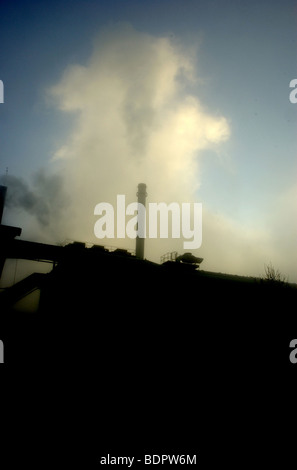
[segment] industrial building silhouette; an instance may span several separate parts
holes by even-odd
[[[54,267],[48,274],[34,273],[0,293],[1,340],[5,343],[5,363],[33,368],[36,374],[53,367],[62,374],[72,368],[79,370],[81,383],[74,388],[66,385],[70,397],[73,393],[101,429],[99,444],[95,433],[86,428],[85,435],[77,438],[77,425],[67,431],[77,446],[84,447],[82,460],[85,465],[87,456],[94,462],[99,449],[121,455],[134,448],[149,449],[181,449],[184,454],[201,450],[202,460],[207,454],[208,469],[216,460],[213,447],[230,462],[230,450],[225,441],[232,439],[232,456],[241,455],[249,438],[248,426],[253,426],[253,450],[244,459],[252,461],[257,453],[258,461],[264,463],[276,437],[275,424],[271,406],[284,383],[290,384],[288,347],[295,326],[296,287],[288,284],[270,283],[253,278],[208,272],[198,268],[203,259],[187,254],[167,253],[158,265],[143,258],[143,241],[138,242],[138,256],[122,249],[110,250],[103,246],[73,242],[61,247],[19,239],[21,229],[0,224],[1,270],[7,258],[50,261]],[[26,313],[14,308],[17,301],[36,290],[40,291],[39,307],[35,313]],[[1,209],[2,214],[6,189],[1,187]],[[226,434],[225,422],[234,430]],[[80,426],[84,425],[86,418],[81,418]],[[261,430],[265,426],[265,442]],[[278,421],[278,431],[284,425]]]
[[[88,246],[83,243],[74,242],[61,246],[32,242],[19,239],[22,228],[7,226],[0,224],[0,241],[1,245],[0,266],[1,271],[7,258],[46,261],[53,263],[53,270],[46,274],[34,273],[0,293],[0,301],[2,316],[8,324],[24,324],[28,321],[36,338],[40,337],[39,328],[49,339],[56,338],[62,349],[56,348],[57,354],[62,353],[67,331],[72,331],[79,335],[83,333],[86,343],[96,345],[96,337],[108,335],[117,347],[124,340],[126,352],[135,342],[142,351],[151,351],[148,344],[146,349],[143,344],[153,339],[155,351],[162,348],[165,340],[173,356],[180,356],[179,344],[193,351],[188,356],[195,355],[194,350],[211,340],[212,335],[225,331],[226,338],[237,323],[240,334],[260,334],[262,328],[266,327],[268,318],[271,326],[291,315],[296,301],[296,286],[273,284],[252,278],[209,272],[198,269],[203,260],[188,253],[181,255],[170,253],[163,256],[160,265],[144,259],[144,239],[136,239],[136,255],[121,249],[111,250],[99,245]],[[14,305],[21,299],[36,290],[41,291],[38,311],[30,316],[14,310]],[[140,201],[145,205],[146,187],[140,183],[138,190]],[[6,188],[1,186],[1,215],[3,210]],[[90,357],[95,361],[96,355],[94,350]],[[39,360],[43,356],[38,355],[31,360]]]

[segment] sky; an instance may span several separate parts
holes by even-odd
[[[23,227],[22,239],[55,243],[76,240],[134,249],[135,241],[128,238],[97,240],[94,233],[96,203],[108,202],[116,206],[116,195],[125,195],[127,203],[136,201],[137,183],[147,183],[147,202],[202,203],[202,245],[192,253],[205,259],[200,269],[251,276],[264,276],[265,265],[271,264],[292,282],[297,282],[297,140],[296,136],[297,104],[289,102],[290,81],[297,77],[296,47],[297,5],[295,1],[186,0],[8,1],[0,0],[0,77],[4,85],[4,103],[0,103],[0,183],[8,186],[7,202],[2,223]],[[146,239],[144,257],[157,262],[166,251],[183,252],[183,239]]]

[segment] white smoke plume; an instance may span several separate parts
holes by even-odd
[[[227,117],[210,111],[193,91],[200,89],[199,62],[199,49],[184,47],[175,39],[155,36],[139,32],[128,25],[106,28],[95,40],[92,54],[86,63],[67,66],[59,81],[46,91],[52,107],[64,115],[67,131],[53,155],[50,171],[37,172],[31,183],[10,177],[8,187],[7,206],[19,210],[16,224],[23,227],[23,236],[28,239],[39,239],[51,242],[61,242],[66,238],[133,249],[136,245],[130,238],[98,241],[94,234],[94,226],[98,216],[94,216],[94,207],[101,202],[109,202],[116,206],[116,195],[125,194],[127,204],[136,200],[137,184],[142,182],[147,184],[148,202],[203,202],[202,246],[195,254],[204,258],[203,269],[240,274],[262,275],[265,263],[271,262],[294,280],[295,267],[292,255],[295,238],[288,231],[286,245],[278,244],[279,215],[287,213],[287,206],[291,207],[291,196],[282,201],[272,220],[266,217],[261,224],[243,223],[230,215],[210,211],[207,202],[199,199],[199,189],[202,179],[203,158],[207,158],[207,149],[220,152],[230,136],[230,126]],[[158,263],[160,255],[168,251],[183,252],[183,239],[147,239],[145,243],[145,257]],[[284,227],[289,226],[285,219]]]
[[[97,37],[92,55],[85,65],[78,64],[67,67],[60,81],[48,91],[56,107],[64,113],[76,117],[73,129],[53,157],[57,165],[63,167],[66,188],[72,198],[67,222],[71,238],[94,241],[94,208],[97,203],[105,201],[115,203],[117,194],[125,194],[129,203],[136,200],[137,183],[142,182],[147,184],[149,196],[148,201],[157,202],[198,202],[196,192],[200,185],[199,162],[199,151],[209,148],[216,148],[230,137],[230,129],[226,117],[213,115],[204,108],[198,98],[188,93],[189,85],[193,85],[197,79],[196,51],[183,49],[181,45],[167,37],[157,37],[137,31],[128,25],[108,28]],[[114,241],[110,244],[119,245],[122,241]]]

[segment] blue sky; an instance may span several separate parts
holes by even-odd
[[[297,140],[296,136],[297,106],[289,102],[289,82],[297,77],[296,46],[297,7],[295,1],[209,1],[187,0],[103,1],[1,1],[0,6],[0,78],[4,83],[5,103],[0,105],[0,173],[20,179],[44,198],[50,183],[45,175],[51,175],[51,184],[58,176],[64,200],[48,199],[58,210],[47,226],[41,226],[36,216],[24,207],[13,207],[5,213],[6,223],[23,226],[23,237],[60,241],[64,237],[93,241],[94,205],[122,191],[133,197],[139,177],[147,182],[152,202],[166,197],[160,189],[167,180],[169,200],[202,202],[204,209],[202,246],[196,254],[205,258],[204,269],[252,275],[263,275],[264,265],[271,262],[293,281],[297,282],[296,255]],[[156,260],[165,250],[175,248],[175,240],[156,244],[147,242],[147,257]],[[170,129],[187,133],[189,143],[179,141],[163,151],[166,142],[171,139]],[[103,133],[108,133],[107,118],[115,121],[115,142],[110,146],[104,140]],[[176,72],[181,85],[167,88],[162,78]],[[220,122],[221,126],[214,140],[204,142],[205,135]],[[162,181],[161,175],[172,157],[174,172]],[[151,83],[161,91],[144,100],[143,95]],[[134,149],[143,150],[143,162],[135,165]],[[91,119],[97,108],[95,120],[103,132],[96,142],[96,127]],[[97,194],[95,173],[102,169],[103,176]],[[136,79],[142,59],[146,77]],[[110,108],[104,101],[104,89],[112,95]],[[109,66],[110,84],[104,79],[102,69]],[[91,92],[98,101],[98,107],[91,111]],[[154,128],[163,118],[167,120],[158,133]],[[126,113],[124,118],[119,108],[124,96]],[[106,157],[95,160],[94,149]],[[154,61],[153,48],[159,49],[158,60]],[[162,149],[164,161],[154,159]],[[149,61],[159,69],[150,73]],[[129,84],[135,81],[135,95],[131,90]],[[179,127],[184,120],[188,123],[186,130]],[[176,148],[185,156],[179,161]],[[123,158],[113,156],[113,152],[123,153]],[[95,89],[97,70],[98,74],[98,93]],[[84,79],[76,85],[82,73]],[[124,126],[128,134],[122,135]],[[78,94],[81,101],[74,101]]]

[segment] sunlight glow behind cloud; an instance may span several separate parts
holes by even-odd
[[[63,176],[65,193],[69,196],[70,203],[67,207],[67,216],[56,221],[55,232],[62,237],[98,243],[93,231],[95,222],[94,207],[101,202],[109,202],[116,206],[116,194],[125,194],[127,204],[136,200],[136,191],[138,182],[146,182],[148,189],[148,202],[203,202],[203,238],[199,254],[205,258],[204,269],[241,274],[262,275],[265,263],[282,261],[281,253],[276,256],[275,237],[270,230],[276,219],[258,224],[243,222],[229,215],[211,211],[207,206],[207,201],[198,200],[202,175],[201,168],[206,149],[220,153],[231,134],[229,119],[206,108],[198,96],[189,91],[200,80],[197,56],[199,51],[185,48],[176,40],[166,37],[157,37],[137,31],[127,24],[107,28],[96,37],[92,55],[84,65],[74,64],[67,66],[60,80],[47,91],[54,107],[63,113],[66,119],[70,116],[73,123],[72,130],[65,135],[52,157],[52,163]],[[170,250],[183,251],[182,240],[170,239],[166,240],[146,240],[145,256],[157,262],[161,254]],[[105,244],[133,249],[135,243],[129,239],[107,239]],[[219,198],[214,184],[214,198]]]
[[[182,49],[181,45],[165,37],[156,37],[138,32],[127,24],[107,29],[96,38],[92,56],[86,65],[74,65],[67,67],[60,81],[48,91],[60,111],[77,114],[73,131],[56,151],[53,157],[63,166],[68,189],[73,198],[71,219],[74,223],[70,230],[78,237],[90,239],[93,235],[93,209],[95,204],[102,201],[112,201],[120,193],[128,195],[135,200],[135,193],[138,182],[146,182],[152,201],[185,202],[195,200],[195,192],[200,185],[199,166],[199,150],[215,147],[229,138],[230,128],[225,116],[213,116],[203,108],[197,97],[191,96],[187,91],[187,85],[196,81],[195,55]]]

